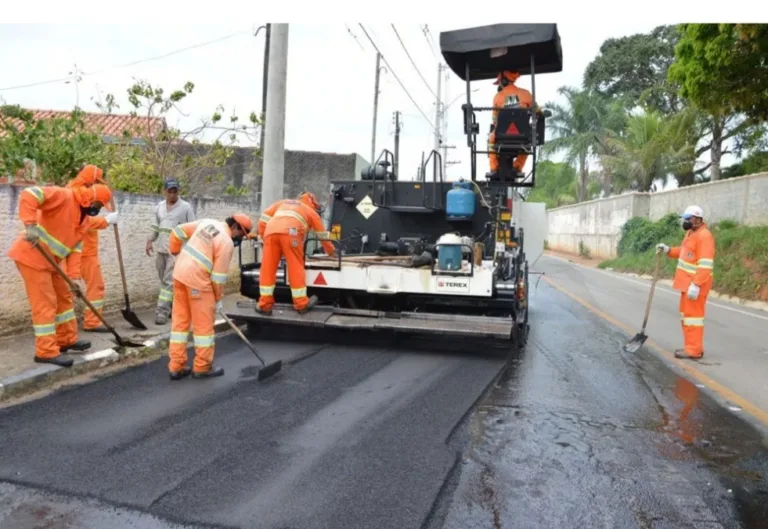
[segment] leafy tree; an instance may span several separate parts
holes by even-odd
[[[528,194],[525,200],[533,202],[545,202],[548,209],[575,203],[577,199],[577,177],[575,169],[569,164],[553,162],[546,160],[537,164],[536,173],[536,185]]]
[[[677,111],[681,106],[681,101],[676,92],[676,88],[667,81],[667,70],[675,59],[675,48],[679,35],[675,26],[666,25],[657,27],[648,34],[639,34],[618,38],[607,39],[601,46],[599,54],[587,67],[584,74],[584,87],[598,92],[609,97],[622,99],[631,108],[642,104],[656,110],[666,113]]]
[[[590,157],[599,154],[605,145],[604,140],[613,128],[617,128],[623,122],[623,112],[620,106],[612,103],[609,99],[591,90],[580,90],[570,87],[562,87],[557,91],[567,99],[567,106],[549,102],[546,107],[552,110],[552,115],[548,120],[548,127],[553,136],[543,147],[545,153],[565,151],[567,163],[576,163],[579,175],[578,200],[584,201],[587,193]]]
[[[723,170],[722,179],[732,178],[757,173],[768,172],[768,151],[753,151],[745,158],[739,162],[728,167]]]
[[[714,115],[741,114],[758,121],[768,120],[768,24],[680,24],[680,29],[682,36],[675,49],[676,60],[669,72],[669,79],[680,85],[682,96]]]

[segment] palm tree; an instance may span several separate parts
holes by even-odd
[[[645,111],[644,113],[632,115],[628,119],[624,134],[619,137],[609,137],[606,141],[612,153],[602,156],[602,162],[615,177],[618,187],[649,192],[657,180],[668,181],[672,174],[688,168],[695,157],[693,145],[687,140],[687,131],[684,116],[674,115],[665,118],[655,111]]]
[[[553,102],[545,106],[552,111],[552,115],[548,120],[548,127],[553,136],[543,147],[545,153],[566,151],[566,162],[576,164],[579,175],[578,197],[579,201],[585,200],[587,192],[587,184],[589,173],[589,158],[606,151],[605,138],[609,135],[609,131],[615,128],[623,121],[623,111],[620,106],[593,90],[580,90],[571,87],[563,86],[558,89],[558,93],[567,99],[567,107]]]

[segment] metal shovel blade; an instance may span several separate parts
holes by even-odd
[[[129,324],[135,328],[142,330],[147,330],[147,327],[143,324],[135,313],[129,309],[125,308],[121,310],[123,317]]]
[[[644,344],[648,337],[642,332],[635,335],[631,341],[624,346],[624,350],[629,353],[633,353],[639,350],[642,345]]]
[[[260,369],[257,376],[257,380],[261,381],[262,380],[270,377],[278,373],[282,368],[282,360],[280,360],[267,365]]]

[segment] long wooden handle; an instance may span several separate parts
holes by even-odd
[[[123,290],[127,308],[129,309],[128,294],[128,288],[125,273],[120,241],[118,224],[113,225],[114,230],[116,247],[118,256],[118,260]],[[113,211],[116,211],[115,202],[113,196],[110,199],[110,205]]]
[[[238,335],[244,343],[254,354],[261,361],[262,365],[266,365],[265,361],[262,359],[256,350],[250,342],[244,335],[240,329],[234,324],[229,317],[220,310],[218,313],[229,325]]]
[[[641,332],[644,334],[649,316],[652,300],[659,274],[661,260],[662,256],[660,252],[657,252],[655,265],[654,276],[652,282],[648,300]]]

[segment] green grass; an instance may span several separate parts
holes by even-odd
[[[768,226],[743,226],[731,220],[724,220],[710,227],[715,238],[716,248],[714,271],[714,289],[722,293],[746,299],[768,301]],[[675,224],[669,216],[655,223],[645,219],[631,219],[622,230],[622,237],[619,244],[619,257],[601,262],[598,266],[603,269],[608,268],[623,272],[630,272],[649,275],[653,273],[655,262],[655,245],[660,241],[672,246],[679,246],[684,233],[675,217]],[[661,278],[673,278],[677,261],[664,256],[662,261]]]

